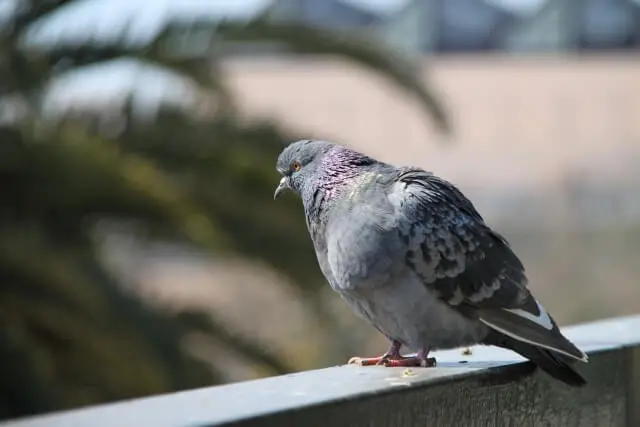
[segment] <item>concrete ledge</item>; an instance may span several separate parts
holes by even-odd
[[[0,423],[0,427],[113,427],[143,426],[166,427],[207,426],[370,426],[533,426],[640,426],[640,315],[608,320],[564,328],[564,333],[591,355],[591,363],[576,365],[590,383],[582,389],[571,388],[534,369],[513,352],[491,347],[473,347],[471,355],[463,355],[461,349],[436,352],[438,367],[413,369],[374,367],[342,366],[134,400]]]

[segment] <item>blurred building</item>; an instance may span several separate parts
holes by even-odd
[[[274,0],[267,8],[265,12],[269,19],[276,21],[290,21],[336,29],[365,27],[378,25],[383,21],[383,17],[376,13],[359,7],[340,0]]]
[[[565,1],[549,0],[532,17],[525,19],[505,35],[502,47],[510,52],[553,51],[585,51],[638,49],[640,41],[640,3],[633,0],[569,0]]]
[[[245,21],[259,16],[277,22],[292,22],[308,24],[324,28],[362,31],[370,34],[401,50],[415,55],[493,51],[524,52],[619,50],[637,50],[640,45],[640,0],[254,0],[201,2],[157,1],[153,6],[147,2],[113,2],[101,0],[87,0],[74,3],[48,19],[31,32],[35,39],[48,43],[84,39],[100,39],[115,37],[142,42],[153,37],[171,20]],[[261,44],[254,49],[246,47],[238,52],[249,54],[264,50]]]
[[[305,23],[327,28],[362,28],[373,29],[378,36],[393,46],[415,54],[426,53],[449,53],[494,51],[527,52],[637,49],[640,44],[640,2],[633,0],[540,0],[537,8],[522,8],[523,1],[514,0],[497,2],[482,0],[411,0],[394,2],[396,7],[386,13],[363,7],[364,1],[354,4],[347,0],[273,0],[269,7],[269,16],[274,19]]]

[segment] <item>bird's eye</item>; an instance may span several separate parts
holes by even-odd
[[[301,164],[299,162],[295,161],[291,164],[291,170],[295,172],[298,172],[301,168]]]

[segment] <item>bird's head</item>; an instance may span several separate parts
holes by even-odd
[[[319,170],[322,166],[322,161],[324,157],[334,145],[328,142],[313,140],[301,140],[292,143],[285,148],[281,153],[278,158],[276,166],[277,171],[282,175],[280,182],[274,193],[274,200],[286,190],[292,190],[300,195],[312,184],[313,178],[317,176]]]

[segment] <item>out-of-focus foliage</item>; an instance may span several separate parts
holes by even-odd
[[[11,22],[3,27],[0,37],[0,196],[0,370],[0,419],[94,403],[196,387],[220,382],[219,367],[206,366],[182,349],[182,339],[191,332],[202,332],[218,343],[244,355],[251,362],[274,374],[292,369],[281,356],[269,354],[205,313],[171,313],[146,305],[127,290],[99,255],[100,240],[95,232],[97,225],[126,222],[142,237],[193,245],[213,254],[237,254],[260,259],[292,278],[301,293],[311,299],[321,282],[298,204],[291,198],[273,204],[274,161],[284,142],[296,137],[268,120],[260,122],[241,119],[218,68],[223,45],[228,42],[275,40],[294,52],[335,54],[379,73],[414,95],[444,130],[447,126],[441,107],[411,72],[410,64],[366,43],[294,25],[272,24],[261,20],[241,25],[227,23],[217,26],[210,22],[173,23],[147,46],[133,46],[120,41],[97,44],[87,40],[80,45],[35,46],[24,43],[24,34],[35,22],[72,1],[20,1]],[[199,103],[210,107],[198,115],[190,108],[163,107],[153,119],[138,120],[130,103],[121,112],[125,125],[116,135],[99,130],[101,118],[90,112],[53,121],[42,116],[42,92],[59,73],[87,65],[126,56],[175,71],[198,85]],[[200,44],[205,31],[205,50],[196,55],[183,54],[197,31]]]

